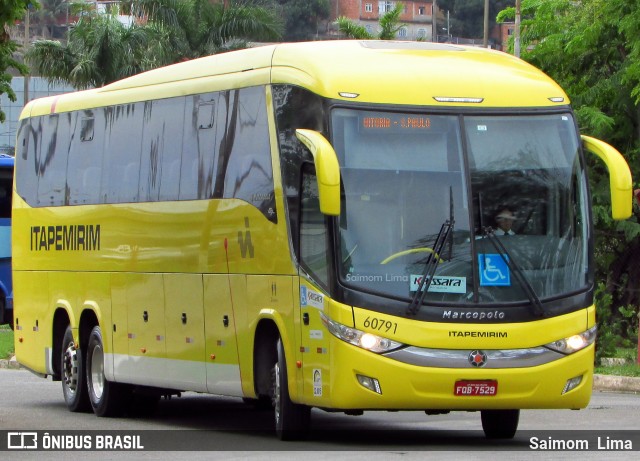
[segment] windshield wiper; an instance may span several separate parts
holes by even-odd
[[[517,264],[500,239],[495,236],[493,228],[489,226],[484,228],[482,234],[483,238],[487,238],[492,244],[505,263],[514,275],[516,279],[529,299],[533,313],[538,316],[545,316],[546,313],[539,298],[523,272]]]
[[[454,223],[452,219],[444,221],[437,236],[432,249],[434,253],[430,253],[425,264],[425,269],[413,298],[407,309],[406,315],[416,315],[422,304],[430,285],[438,263],[441,259],[440,255],[448,239],[449,234],[453,228]]]

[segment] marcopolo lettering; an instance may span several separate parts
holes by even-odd
[[[101,229],[100,225],[87,224],[85,225],[70,225],[32,226],[30,229],[30,247],[31,251],[95,251],[100,250]]]
[[[505,319],[505,312],[501,311],[477,312],[479,311],[462,311],[444,310],[442,317],[443,319],[462,320],[501,320]]]

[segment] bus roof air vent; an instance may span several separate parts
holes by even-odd
[[[485,98],[463,97],[433,97],[437,102],[448,103],[471,103],[478,104],[483,102]]]
[[[413,41],[385,40],[361,40],[360,42],[361,46],[371,49],[382,50],[405,50],[428,51],[464,51],[464,48],[455,45],[429,42]]]

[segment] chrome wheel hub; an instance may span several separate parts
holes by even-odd
[[[70,343],[65,351],[63,358],[63,378],[66,386],[71,393],[75,393],[77,391],[79,371],[78,370],[78,354],[74,344]]]
[[[89,372],[90,382],[89,387],[97,400],[101,400],[104,390],[105,379],[104,376],[104,356],[102,348],[100,345],[96,345],[93,349],[91,356],[91,364]]]

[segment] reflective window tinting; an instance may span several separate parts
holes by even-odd
[[[471,234],[459,121],[456,116],[434,116],[337,109],[332,114],[333,139],[342,167],[344,198],[340,220],[341,276],[344,283],[355,288],[401,298],[411,297],[416,290],[428,261],[432,255],[439,260],[437,275],[426,300],[464,301],[473,291],[473,275],[468,242]],[[440,254],[435,254],[434,243],[442,227],[448,221],[454,221],[453,231]]]
[[[220,198],[238,198],[256,206],[270,221],[277,222],[265,94],[263,86],[243,89],[105,107],[37,117],[22,122],[18,136],[18,166],[17,191],[32,206],[53,206],[107,203],[129,203],[165,200],[190,200]]]
[[[414,297],[431,261],[436,268],[423,302],[434,304],[472,304],[488,302],[530,302],[584,289],[588,284],[586,178],[580,160],[574,123],[569,114],[509,117],[491,116],[473,117],[336,109],[332,113],[332,140],[341,162],[344,193],[342,214],[339,219],[340,279],[345,286],[375,294],[409,300]],[[439,233],[443,243],[436,248]],[[444,232],[451,225],[451,233]]]
[[[523,299],[523,288],[518,281],[518,272],[524,277],[539,298],[545,298],[586,288],[588,273],[587,248],[588,238],[587,217],[586,176],[580,160],[573,118],[567,114],[556,115],[509,117],[466,117],[465,121],[475,218],[475,253],[480,265],[479,296],[483,299],[506,301]],[[505,210],[511,211],[511,231],[506,236],[501,230],[500,214]],[[489,226],[507,251],[498,252],[486,230]],[[499,253],[504,253],[521,269],[513,273]]]
[[[288,214],[288,222],[293,246],[299,258],[300,234],[300,219],[302,172],[304,165],[313,165],[313,159],[310,153],[296,137],[295,130],[300,128],[316,130],[328,138],[325,120],[326,109],[320,97],[302,88],[286,85],[273,85],[272,90],[280,155],[282,183]]]

